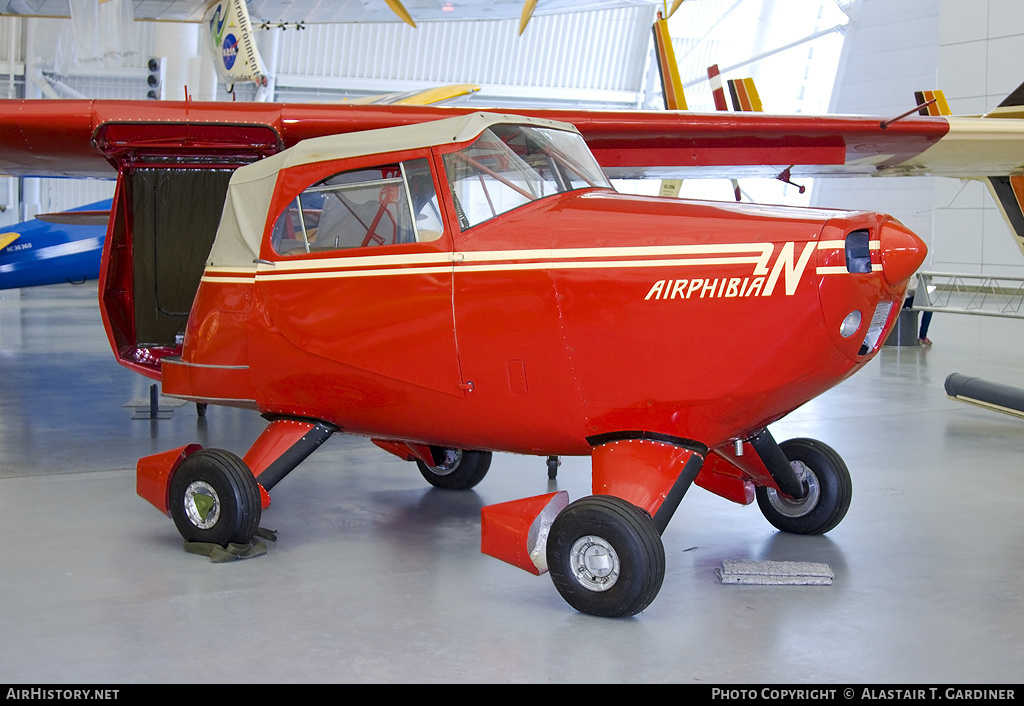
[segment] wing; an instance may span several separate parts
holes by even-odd
[[[515,111],[526,116],[558,120],[576,125],[609,175],[619,177],[775,177],[788,167],[794,176],[865,175],[923,175],[965,177],[1007,176],[1024,171],[1024,119],[1002,119],[911,116],[887,123],[880,117],[776,115],[760,113],[698,113],[678,111],[602,111],[535,109]],[[143,148],[198,154],[236,142],[251,145],[256,133],[262,150],[270,153],[312,137],[433,120],[477,110],[471,108],[389,105],[354,105],[82,100],[0,100],[0,173],[12,175],[114,177],[110,159],[115,152]]]
[[[445,103],[478,92],[481,87],[475,84],[449,84],[421,90],[370,96],[343,101],[343,103],[361,104],[434,105]]]
[[[608,176],[622,178],[783,178],[842,176],[935,176],[982,179],[986,184],[1024,252],[1024,118],[1017,104],[1003,106],[988,117],[910,116],[886,120],[881,117],[777,115],[758,113],[698,113],[683,111],[520,110],[520,114],[572,123],[581,131]],[[206,155],[232,155],[236,165],[265,157],[306,138],[433,120],[473,111],[469,108],[438,106],[238,103],[150,101],[106,101],[0,100],[0,175],[115,178],[115,164],[141,159],[201,159]]]

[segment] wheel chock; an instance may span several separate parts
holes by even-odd
[[[266,554],[267,550],[266,541],[276,541],[276,531],[259,528],[254,536],[247,544],[237,543],[230,543],[224,546],[214,543],[184,541],[184,549],[187,553],[191,553],[209,557],[212,563],[221,563],[256,557]]]
[[[568,492],[562,491],[488,506],[481,508],[481,552],[536,575],[547,573],[546,545],[549,530],[554,519],[568,504]]]

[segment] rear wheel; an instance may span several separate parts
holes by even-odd
[[[550,529],[546,551],[549,571],[556,589],[571,606],[580,612],[603,617],[626,617],[641,612],[654,600],[660,590],[665,574],[665,554],[660,536],[649,515],[627,501],[614,496],[594,495],[573,502],[555,518]]]
[[[482,480],[488,471],[492,456],[490,451],[472,451],[450,448],[432,448],[435,465],[429,465],[420,460],[416,461],[418,468],[425,479],[434,487],[451,490],[463,490],[472,488]]]
[[[834,528],[845,516],[852,500],[852,481],[846,464],[835,450],[823,443],[813,439],[793,439],[781,443],[780,447],[799,475],[803,478],[807,493],[803,499],[794,499],[773,488],[763,487],[756,488],[756,498],[761,511],[771,524],[782,531],[804,534],[822,534]]]
[[[229,452],[217,449],[203,449],[188,456],[175,471],[170,484],[170,513],[180,534],[187,542],[206,542],[226,546],[230,543],[248,544],[258,528],[262,510],[258,485],[253,475],[242,460]]]

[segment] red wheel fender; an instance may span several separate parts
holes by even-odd
[[[204,448],[198,444],[191,444],[142,458],[137,463],[137,494],[165,514],[169,514],[169,490],[170,480],[178,466],[190,455]]]
[[[568,492],[562,491],[483,507],[481,511],[482,528],[481,539],[481,552],[518,567],[535,575],[540,575],[547,572],[546,545],[548,531],[554,519],[568,504]]]

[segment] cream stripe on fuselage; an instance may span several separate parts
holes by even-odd
[[[753,275],[768,274],[770,261],[775,249],[773,243],[729,243],[725,244],[651,247],[627,247],[544,249],[443,253],[424,253],[325,258],[313,260],[286,260],[245,268],[209,267],[202,278],[204,282],[243,283],[258,279],[264,282],[289,280],[446,273],[453,270],[457,272],[474,272],[552,269],[577,269],[754,265]],[[843,241],[823,241],[817,244],[818,250],[844,248]],[[818,274],[838,274],[846,268],[823,267],[817,270]],[[871,249],[877,249],[877,241],[871,241]]]

